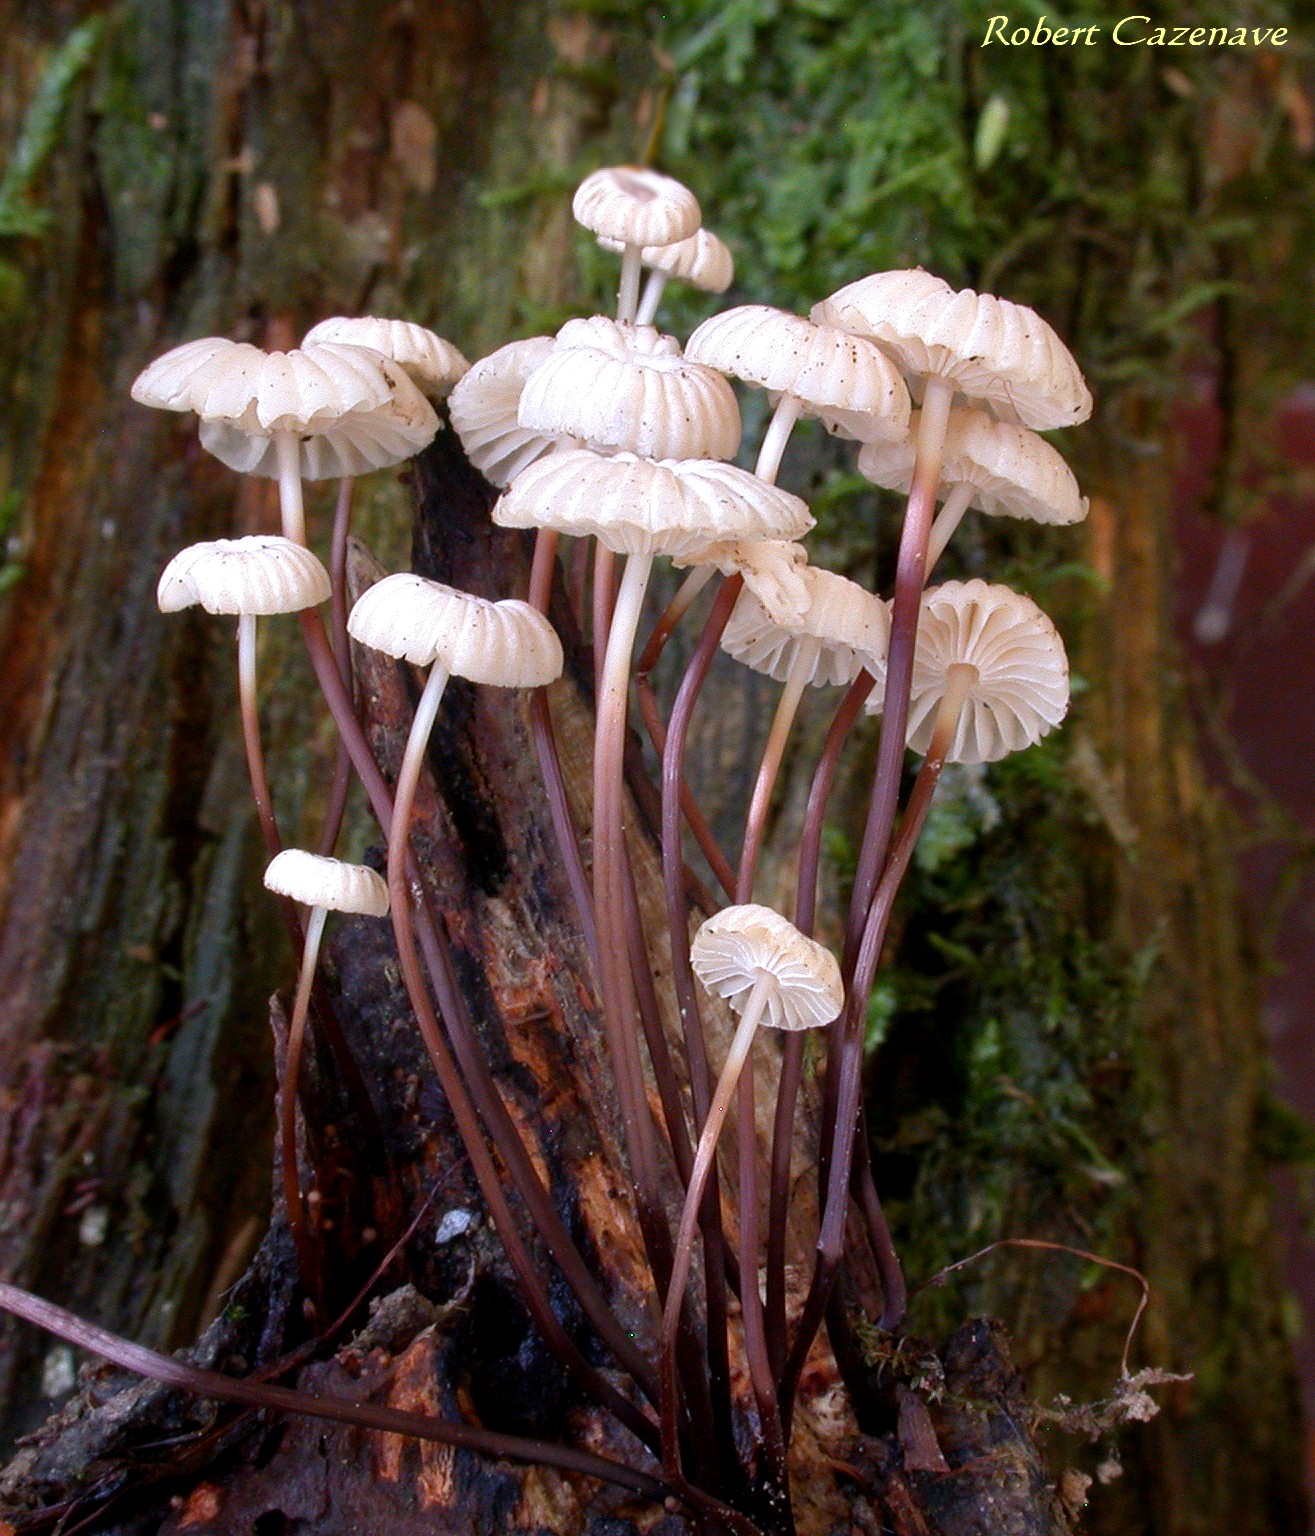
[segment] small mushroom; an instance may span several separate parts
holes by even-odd
[[[330,910],[375,917],[386,916],[390,905],[387,888],[380,876],[372,869],[290,847],[277,854],[265,870],[264,883],[268,889],[310,908],[293,1011],[289,1024],[280,1098],[281,1159],[286,1210],[301,1255],[310,1253],[298,1173],[296,1149],[296,1097],[311,992],[326,918]]]
[[[431,330],[414,322],[374,317],[331,317],[316,324],[305,336],[302,347],[328,342],[341,343],[368,348],[398,363],[430,401],[442,399],[469,370],[470,363],[457,348]]]
[[[693,193],[679,182],[646,167],[622,166],[602,168],[585,178],[574,194],[572,209],[576,221],[595,234],[619,241],[624,249],[618,297],[617,321],[633,322],[637,309],[642,252],[645,247],[670,245],[692,236],[701,223],[701,210]]]
[[[640,257],[641,265],[649,270],[649,277],[635,315],[635,324],[652,324],[667,283],[672,278],[705,292],[719,294],[729,288],[734,276],[734,261],[731,251],[720,238],[701,226],[687,239],[663,246],[649,246],[642,249]],[[624,250],[623,242],[599,235],[598,245],[620,255]]]
[[[234,540],[207,541],[190,546],[171,558],[159,580],[156,599],[162,612],[174,612],[198,604],[211,613],[237,616],[239,702],[248,769],[266,846],[272,855],[281,847],[264,764],[259,723],[256,680],[256,623],[258,616],[294,612],[323,603],[330,596],[330,578],[318,558],[303,545],[276,535],[253,535]]]
[[[510,483],[523,469],[558,445],[554,437],[522,427],[518,418],[519,401],[527,378],[553,353],[554,338],[534,337],[509,343],[474,364],[453,389],[449,401],[449,417],[470,461],[490,483],[501,489]]]

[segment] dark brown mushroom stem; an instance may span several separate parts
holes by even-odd
[[[650,1419],[586,1362],[556,1319],[545,1282],[538,1273],[523,1242],[465,1086],[439,1026],[412,944],[401,957],[403,976],[425,1046],[452,1113],[490,1215],[518,1279],[526,1306],[548,1345],[567,1370],[647,1444],[655,1441],[655,1427]],[[359,726],[340,676],[321,618],[311,609],[299,615],[315,674],[386,838],[393,822],[392,797]],[[417,913],[437,999],[444,1016],[470,1027],[449,953],[422,905]],[[595,1317],[586,1291],[580,1301],[607,1345],[637,1380],[652,1375],[640,1354],[615,1323],[609,1328],[607,1309]],[[553,1243],[552,1225],[541,1220],[552,1209],[549,1201],[546,1210],[531,1210],[546,1242]],[[411,869],[407,878],[419,883]]]
[[[662,857],[673,983],[684,1038],[695,1130],[701,1132],[709,1112],[712,1086],[695,980],[690,963],[689,910],[680,837],[684,747],[693,710],[743,582],[738,574],[722,583],[679,688],[663,750],[662,797]],[[719,1182],[714,1163],[700,1211],[704,1272],[708,1374],[722,1464],[732,1465],[737,1457],[731,1401],[727,1285],[736,1286],[721,1220]],[[733,883],[727,883],[727,896],[732,895]]]
[[[237,635],[239,702],[244,749],[251,787],[266,850],[270,858],[282,850],[282,843],[274,812],[263,751],[259,717],[256,666],[257,615],[244,613],[238,616]]]
[[[345,476],[339,484],[331,537],[329,571],[331,583],[330,622],[334,653],[346,688],[354,695],[354,680],[351,666],[350,641],[347,630],[348,598],[346,587],[346,564],[355,479]],[[324,855],[331,855],[340,834],[351,782],[351,760],[341,739],[337,747],[334,772],[318,851]]]
[[[812,1278],[780,1386],[780,1408],[787,1432],[800,1374],[825,1312],[843,1253],[844,1226],[851,1190],[851,1176],[861,1096],[861,1071],[866,1009],[896,895],[909,866],[968,692],[978,676],[975,667],[960,664],[951,667],[927,752],[907,804],[893,848],[871,902],[846,995],[839,1059],[827,1063],[836,1083],[836,1109],[830,1133],[825,1197]]]

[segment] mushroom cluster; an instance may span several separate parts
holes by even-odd
[[[575,219],[620,261],[616,314],[577,316],[552,335],[512,342],[471,365],[453,345],[416,323],[369,317],[324,319],[290,352],[213,338],[187,342],[148,366],[132,389],[141,403],[198,415],[202,446],[235,470],[277,480],[282,532],[196,545],[173,558],[159,581],[159,606],[237,616],[242,731],[269,864],[265,883],[288,902],[301,965],[283,1062],[279,1114],[284,1202],[312,1305],[322,1244],[297,1150],[298,1087],[321,935],[330,909],[392,923],[400,970],[420,1034],[532,1321],[566,1372],[662,1465],[662,1486],[689,1510],[752,1529],[713,1494],[754,1484],[757,1503],[788,1510],[792,1401],[851,1242],[868,1244],[885,1293],[879,1324],[897,1323],[905,1293],[858,1125],[863,1022],[898,888],[945,762],[990,763],[1033,744],[1062,721],[1069,701],[1066,654],[1053,624],[1029,598],[979,579],[925,585],[967,509],[1067,525],[1087,511],[1071,471],[1038,432],[1082,421],[1092,404],[1074,359],[1040,315],[916,269],[865,276],[819,302],[808,317],[744,303],[708,317],[683,344],[655,323],[669,281],[720,294],[733,283],[734,263],[687,188],[648,167],[598,169],[574,194]],[[646,1341],[615,1313],[486,1062],[445,927],[431,911],[413,814],[449,678],[524,693],[557,834],[598,973],[598,1010],[620,1116],[626,1165],[612,1174],[632,1206],[650,1263],[657,1332]],[[491,601],[405,571],[383,578],[348,605],[344,567],[352,478],[403,462],[442,429],[438,405],[489,486],[495,524],[534,533],[531,591]],[[257,616],[295,612],[340,739],[339,770],[317,853],[284,847],[265,771],[256,694]],[[861,474],[908,499],[887,594],[812,562],[806,501],[777,483],[797,423],[806,418],[856,444]],[[736,853],[726,857],[685,782],[682,753],[705,675],[719,652],[781,685]],[[797,894],[792,912],[754,901],[755,875],[792,724],[829,687],[842,689],[797,844]],[[572,570],[564,597],[594,647],[596,707],[590,826],[575,826],[562,784],[553,702],[564,651],[548,615],[563,552]],[[841,752],[864,707],[881,721],[868,816],[848,913],[816,914],[823,816]],[[656,949],[640,910],[623,762],[635,695],[660,756],[666,929]],[[787,1316],[783,1238],[794,1195],[791,1155],[807,1034],[823,1089],[816,1245],[804,1306]],[[396,781],[387,783],[358,720],[350,640],[425,673]],[[350,769],[361,779],[386,841],[386,875],[333,858]],[[766,1243],[760,1234],[754,1052],[777,1075]],[[669,711],[648,681],[665,643],[717,583]],[[730,902],[692,928],[683,829],[687,823]],[[325,564],[313,552],[302,482],[343,480]],[[675,598],[642,636],[651,574],[660,560],[688,571]],[[682,1038],[665,1034],[649,954],[667,952]],[[741,388],[768,394],[768,423],[741,463]],[[719,1140],[737,1099],[733,1199],[718,1184]],[[567,1292],[599,1342],[586,1350],[559,1319]],[[740,1351],[754,1410],[733,1395],[729,1362]],[[907,750],[922,759],[894,835]],[[739,1017],[717,1073],[718,1012]],[[712,1460],[724,1468],[717,1491],[694,1480]],[[843,960],[813,934],[843,942]]]

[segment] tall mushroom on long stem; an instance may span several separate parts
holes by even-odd
[[[839,1059],[829,1071],[836,1086],[835,1110],[821,1149],[820,1169],[825,1191],[814,1273],[781,1383],[785,1416],[811,1343],[822,1318],[841,1257],[858,1111],[863,1019],[894,898],[905,872],[944,761],[971,763],[994,761],[1035,743],[1064,717],[1069,699],[1068,667],[1063,644],[1051,620],[1029,599],[1005,587],[977,581],[947,583],[928,590],[923,598],[907,723],[909,747],[926,755],[896,843],[869,910],[846,993],[845,1009],[831,1035]],[[871,707],[882,708],[884,678],[878,677]]]
[[[622,261],[616,319],[623,324],[634,322],[638,306],[642,255],[645,247],[670,246],[693,235],[701,224],[701,211],[693,193],[677,181],[643,166],[604,167],[585,178],[574,193],[572,209],[575,220],[599,236],[607,237],[622,245]]]
[[[690,237],[669,245],[644,247],[640,254],[640,264],[650,272],[634,316],[634,324],[652,325],[668,282],[673,279],[708,293],[721,294],[730,286],[734,276],[733,255],[723,241],[711,231],[701,226]],[[601,234],[597,243],[605,249],[621,255],[625,251],[623,242]]]
[[[276,854],[266,869],[263,882],[271,891],[310,908],[293,1011],[289,1021],[279,1109],[281,1166],[286,1213],[307,1282],[313,1283],[312,1247],[307,1229],[300,1185],[296,1143],[296,1102],[308,1010],[327,912],[333,910],[375,917],[386,916],[389,906],[388,889],[374,870],[290,847]]]

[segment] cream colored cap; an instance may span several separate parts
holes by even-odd
[[[362,644],[417,665],[442,664],[450,674],[483,684],[525,688],[542,686],[556,679],[563,667],[561,642],[547,619],[527,603],[511,599],[494,602],[410,573],[387,576],[361,595],[348,617],[348,633]]]
[[[431,400],[442,398],[469,369],[470,363],[456,347],[430,330],[414,322],[374,317],[331,317],[316,324],[304,337],[303,346],[327,342],[338,342],[365,347],[382,354],[402,366],[420,390]]]
[[[1066,460],[1049,444],[1030,430],[970,409],[955,409],[949,415],[940,478],[942,492],[962,483],[974,487],[971,505],[991,515],[1009,515],[1042,523],[1071,524],[1083,520],[1089,507]],[[909,493],[916,450],[917,413],[907,438],[895,444],[868,442],[858,455],[859,472],[879,486],[905,494]]]
[[[535,337],[509,343],[475,364],[454,388],[449,399],[449,417],[471,462],[491,484],[502,489],[528,465],[556,446],[556,439],[520,426],[517,410],[525,381],[553,352],[553,338]]]
[[[1092,399],[1074,358],[1050,326],[1031,308],[967,289],[956,291],[932,275],[918,271],[875,274],[851,283],[813,307],[812,318],[876,339],[891,354],[905,374],[917,383],[934,375],[952,380],[957,391],[1002,418],[1040,431],[1079,423],[1091,415]]]
[[[389,889],[379,874],[369,868],[290,847],[276,855],[265,870],[264,883],[268,889],[308,906],[375,917],[387,916],[389,908]]]
[[[718,236],[701,226],[692,236],[670,245],[643,247],[640,256],[641,265],[660,271],[669,277],[709,293],[722,293],[730,286],[734,276],[734,260],[731,251]],[[615,254],[624,251],[624,242],[600,234],[597,244]]]
[[[805,504],[798,498],[734,466],[709,460],[655,462],[626,453],[605,456],[586,449],[560,449],[525,469],[491,511],[494,522],[507,527],[551,527],[565,533],[596,536],[605,546],[620,553],[687,555],[723,539],[796,539],[814,524]]]
[[[670,245],[692,236],[701,223],[701,212],[695,194],[676,180],[644,167],[620,166],[603,168],[586,177],[574,194],[572,209],[576,221],[596,234],[641,247]]]
[[[741,432],[740,413],[732,389],[719,372],[682,357],[678,341],[649,326],[621,325],[603,315],[568,322],[558,334],[552,353],[525,382],[517,413],[522,428],[547,435],[573,437],[599,450],[620,450],[658,459],[731,458],[738,449]]]
[[[197,543],[176,554],[165,567],[157,587],[157,603],[162,612],[174,612],[197,604],[214,614],[267,615],[293,612],[319,605],[330,597],[331,583],[327,571],[310,549],[277,535],[254,535],[236,539]]]
[[[809,603],[801,617],[781,623],[747,587],[739,595],[720,644],[735,659],[783,683],[787,680],[803,646],[815,653],[807,681],[816,686],[850,684],[863,668],[875,673],[886,657],[891,623],[886,605],[874,594],[844,576],[810,565],[797,573],[808,591]]]
[[[672,557],[672,563],[679,568],[691,566],[714,566],[727,576],[738,574],[743,577],[745,587],[756,596],[768,613],[779,622],[798,620],[809,609],[810,590],[800,573],[807,564],[807,552],[802,544],[781,540],[730,540],[709,545],[692,554]]]
[[[440,425],[432,406],[398,363],[360,348],[328,343],[315,351],[354,352],[374,359],[373,365],[391,389],[381,406],[350,411],[336,417],[323,416],[299,429],[299,460],[301,477],[311,481],[360,475],[400,463],[416,455],[432,440]],[[279,476],[277,449],[270,432],[253,425],[251,420],[202,420],[199,435],[201,445],[235,471],[271,478]]]
[[[707,990],[725,999],[737,1014],[742,1012],[755,983],[765,974],[773,981],[761,1023],[776,1029],[794,1031],[827,1025],[840,1014],[844,993],[839,965],[828,949],[803,935],[794,924],[767,906],[750,903],[727,907],[700,925],[691,946],[691,966]]]
[[[909,392],[897,368],[874,342],[827,324],[820,324],[769,306],[745,305],[724,310],[699,324],[686,345],[686,356],[778,394],[787,394],[800,401],[808,415],[836,409],[866,413],[870,432],[896,437],[907,433],[910,410]]]
[[[1068,664],[1062,640],[1048,616],[1031,599],[1008,588],[977,580],[948,583],[927,589],[923,597],[914,661],[907,734],[908,745],[920,754],[927,751],[951,665],[966,663],[977,669],[978,677],[967,697],[946,760],[963,763],[991,762],[1032,745],[1063,719],[1069,702]],[[868,703],[869,713],[881,710],[884,670]]]

